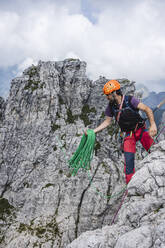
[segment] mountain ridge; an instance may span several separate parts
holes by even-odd
[[[164,141],[154,148],[153,153],[143,161],[141,157],[135,160],[137,173],[139,173],[145,164],[145,171],[142,170],[142,176],[138,174],[132,180],[129,189],[129,202],[136,202],[135,206],[131,203],[129,215],[130,219],[129,224],[125,217],[127,212],[120,211],[117,228],[109,226],[119,204],[123,190],[125,186],[123,158],[119,152],[118,131],[113,122],[111,127],[97,134],[95,150],[89,177],[87,171],[80,170],[75,177],[71,176],[67,162],[77,148],[85,128],[95,128],[105,119],[104,112],[107,105],[107,100],[102,93],[102,87],[108,79],[101,77],[94,82],[86,77],[86,62],[72,59],[67,59],[63,61],[39,61],[38,65],[27,68],[22,75],[12,80],[9,96],[5,102],[1,98],[0,110],[2,117],[0,121],[0,222],[1,226],[0,235],[0,248],[16,248],[25,247],[32,248],[36,247],[47,248],[64,248],[79,237],[83,233],[90,230],[99,230],[103,227],[116,230],[115,232],[105,233],[101,238],[106,246],[115,247],[127,230],[137,231],[138,220],[146,216],[148,225],[153,223],[146,213],[152,214],[163,211],[159,219],[163,219],[164,209],[161,205],[164,201],[162,190],[164,190],[164,167],[161,166],[164,161]],[[135,94],[135,83],[125,79],[120,79],[121,87],[124,94]],[[142,202],[144,194],[146,199],[155,195],[159,195],[159,201],[153,209],[151,202],[143,204],[143,211],[139,211],[139,198]],[[158,234],[156,240],[150,233],[149,237],[155,242],[162,237]],[[139,215],[134,219],[134,214],[131,209],[135,209]],[[148,167],[152,161],[152,169]],[[143,229],[143,222],[139,222]],[[127,238],[131,243],[131,236]],[[124,226],[120,230],[119,225]],[[155,159],[158,164],[154,165]],[[165,241],[161,240],[162,246]],[[138,237],[136,242],[140,243]]]

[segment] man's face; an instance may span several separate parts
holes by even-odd
[[[113,94],[111,93],[107,95],[106,96],[110,103],[113,103],[115,100],[115,98]]]

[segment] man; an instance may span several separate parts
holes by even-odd
[[[152,110],[147,106],[139,101],[139,100],[132,96],[123,96],[121,91],[119,82],[116,80],[109,80],[104,86],[103,91],[107,98],[109,102],[107,107],[105,111],[106,119],[98,127],[94,129],[95,134],[96,133],[104,129],[110,125],[113,117],[114,117],[118,123],[122,131],[126,133],[123,146],[124,150],[125,164],[124,169],[126,177],[126,183],[128,184],[132,177],[135,172],[134,163],[134,158],[136,150],[136,141],[140,140],[140,141],[144,148],[148,151],[153,143],[153,138],[157,133],[157,128],[154,120],[154,116]],[[147,131],[145,125],[144,121],[138,112],[141,110],[145,112],[149,120],[150,124],[149,131]]]

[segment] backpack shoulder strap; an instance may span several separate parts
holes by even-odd
[[[131,106],[131,102],[130,104],[132,97],[131,95],[126,95],[125,97],[125,101],[124,102],[126,106],[126,107],[130,107]]]
[[[134,108],[134,107],[131,102],[133,96],[129,95],[127,96],[125,96],[125,98],[124,107],[128,108],[128,107],[132,109],[133,111],[138,112],[138,110]]]
[[[124,102],[125,96],[126,95],[123,95],[122,100],[120,105],[118,114],[116,119],[117,121],[118,123],[119,121],[119,120],[121,112],[122,107]]]

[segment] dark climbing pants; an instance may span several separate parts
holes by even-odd
[[[140,140],[140,141],[144,148],[148,151],[153,143],[154,141],[150,136],[146,128],[144,127],[138,129],[134,132],[127,132],[124,141],[124,150],[125,164],[124,169],[126,177],[126,183],[128,184],[135,172],[134,161],[135,154],[136,150],[136,142]]]

